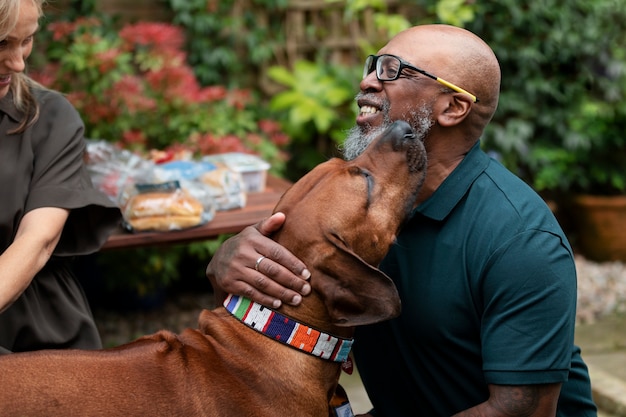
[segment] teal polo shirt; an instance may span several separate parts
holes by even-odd
[[[525,183],[482,151],[478,142],[460,164],[428,200],[419,206],[380,266],[397,284],[402,301],[402,314],[394,320],[358,328],[354,348],[355,360],[377,416],[391,417],[410,416],[449,416],[485,401],[488,397],[487,384],[519,385],[564,382],[571,378],[572,384],[564,384],[558,415],[595,416],[587,371],[573,342],[576,306],[576,273],[572,250],[557,221],[542,199]],[[573,415],[565,410],[577,410]]]

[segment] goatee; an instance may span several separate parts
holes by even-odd
[[[385,102],[381,111],[383,114],[383,122],[380,126],[374,127],[369,126],[361,127],[357,125],[350,129],[344,142],[339,148],[343,152],[343,157],[347,160],[352,160],[361,154],[371,142],[390,126],[393,122],[389,117],[389,103]],[[417,139],[424,140],[433,124],[432,115],[432,107],[425,104],[413,111],[403,119],[407,121],[413,129]]]

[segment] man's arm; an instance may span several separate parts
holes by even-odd
[[[488,386],[490,394],[489,399],[485,402],[456,414],[452,417],[554,417],[556,414],[557,404],[561,387],[560,383],[553,384],[523,385],[518,386],[496,385],[491,384]]]

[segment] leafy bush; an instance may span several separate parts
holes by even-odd
[[[232,86],[256,86],[262,66],[273,58],[275,46],[284,43],[285,35],[283,28],[283,18],[281,13],[286,7],[289,0],[221,0],[217,1],[197,0],[168,0],[170,8],[174,11],[173,23],[185,28],[187,35],[186,49],[189,55],[189,62],[203,85],[218,84]],[[255,8],[261,8],[267,12],[267,20],[260,20]]]
[[[291,163],[291,174],[296,178],[336,153],[336,144],[341,143],[346,131],[353,126],[356,114],[356,107],[354,100],[358,78],[358,72],[339,65],[320,65],[303,60],[295,63],[293,70],[278,66],[270,68],[268,74],[273,80],[285,87],[282,91],[273,96],[270,103],[272,109],[283,116],[280,120],[286,131],[293,139],[292,150],[299,157]]]
[[[125,25],[118,31],[97,18],[81,18],[71,22],[51,23],[47,28],[52,32],[51,43],[46,47],[48,61],[44,67],[32,73],[33,77],[48,86],[64,92],[82,116],[86,126],[86,136],[118,143],[124,147],[145,153],[152,149],[184,148],[198,155],[233,151],[257,153],[272,164],[273,172],[281,172],[287,157],[285,149],[290,139],[270,117],[261,100],[249,90],[224,87],[220,85],[201,86],[192,69],[186,62],[185,42],[182,30],[174,25],[147,22]]]
[[[624,52],[626,48],[626,9],[620,0],[548,0],[541,2],[520,2],[513,0],[474,3],[475,17],[466,26],[492,46],[501,63],[503,78],[499,108],[485,136],[484,146],[499,152],[505,164],[520,175],[538,190],[555,190],[565,192],[622,193],[626,192],[626,138],[623,133],[626,122],[626,61]]]

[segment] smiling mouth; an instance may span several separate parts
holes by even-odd
[[[365,105],[360,108],[360,115],[364,115],[375,114],[381,111],[373,106]]]

